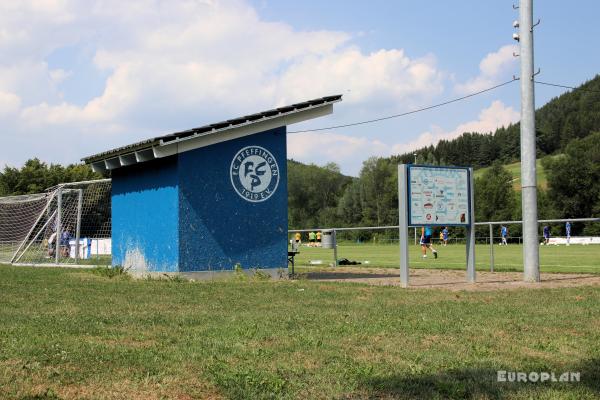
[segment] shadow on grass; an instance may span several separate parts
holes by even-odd
[[[426,374],[422,375],[377,377],[368,378],[359,383],[358,393],[349,395],[346,399],[370,398],[385,399],[389,398],[398,399],[422,399],[426,398],[441,399],[498,399],[515,396],[519,397],[536,398],[549,391],[558,396],[581,398],[597,398],[600,394],[600,359],[591,359],[578,364],[545,369],[499,368],[499,370],[522,372],[554,372],[556,379],[564,372],[580,372],[580,382],[498,382],[497,368],[472,368],[451,370],[435,374]]]

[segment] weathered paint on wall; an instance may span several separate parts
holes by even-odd
[[[200,271],[231,270],[237,262],[244,268],[285,268],[287,264],[287,204],[286,129],[283,127],[250,136],[179,154],[180,210],[180,272]],[[265,201],[252,202],[247,200],[237,193],[232,183],[231,170],[233,159],[241,149],[257,146],[268,151],[276,160],[279,177],[277,188]],[[265,171],[270,170],[264,165]]]
[[[179,260],[178,204],[177,157],[170,157],[126,168],[121,168],[113,171],[112,188],[112,264],[122,266],[138,273],[158,271],[173,272],[177,271]]]
[[[253,135],[178,154],[174,156],[113,171],[112,205],[113,209],[113,265],[122,265],[140,273],[156,271],[179,272],[230,270],[238,263],[244,268],[287,268],[287,179],[286,128],[283,127]],[[232,178],[233,158],[244,148],[264,149],[276,160],[276,164],[263,165],[261,171],[270,171],[278,175],[277,187],[266,187],[267,199],[260,201],[248,201],[235,189]],[[238,190],[243,187],[238,182]]]

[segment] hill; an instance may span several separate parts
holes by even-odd
[[[547,155],[564,153],[566,148],[573,140],[585,138],[595,132],[600,131],[600,75],[597,76],[573,90],[554,98],[536,111],[536,129],[538,157],[542,158]],[[500,161],[505,164],[517,162],[520,158],[520,124],[516,123],[508,126],[499,128],[494,133],[476,132],[466,132],[454,140],[442,140],[438,144],[422,148],[416,151],[419,161],[434,164],[457,165],[472,165],[476,167],[483,167],[491,165],[494,161]],[[412,152],[393,157],[403,163],[410,163],[415,159]]]
[[[514,162],[503,166],[513,177],[512,183],[513,185],[513,189],[517,191],[521,191],[521,184],[520,180],[521,174],[521,162]],[[545,190],[548,188],[548,182],[545,170],[543,164],[542,159],[536,159],[536,174],[537,184],[540,189]],[[484,173],[490,169],[490,167],[478,168],[474,173],[475,178],[478,178],[484,175]],[[546,156],[554,159],[555,158],[560,157],[560,155],[553,156]]]
[[[329,163],[322,167],[312,164],[305,164],[292,160],[288,160],[288,225],[292,228],[302,228],[334,224],[337,206],[346,189],[352,182],[354,178],[341,174],[339,166],[334,163]]]

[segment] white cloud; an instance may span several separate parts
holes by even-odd
[[[305,132],[288,135],[288,156],[298,161],[314,163],[320,165],[332,161],[342,165],[342,172],[352,175],[357,176],[364,160],[372,156],[379,156],[383,157],[406,153],[427,146],[436,144],[441,140],[451,140],[466,132],[490,133],[501,127],[518,121],[519,113],[509,106],[504,105],[501,101],[495,100],[491,105],[480,112],[477,119],[460,124],[451,130],[447,131],[438,126],[432,126],[431,130],[423,133],[413,140],[407,142],[389,143],[364,137],[355,137],[339,133],[325,132]]]
[[[382,50],[366,55],[355,48],[351,48],[321,57],[308,57],[287,69],[279,83],[284,102],[303,98],[320,96],[326,93],[341,93],[350,92],[345,101],[349,103],[388,103],[392,101],[400,101],[405,103],[416,98],[430,98],[443,91],[442,74],[436,69],[434,57],[413,60],[406,56],[403,50]]]
[[[444,75],[439,71],[434,55],[416,59],[410,57],[401,49],[383,49],[367,53],[353,45],[353,36],[345,32],[321,30],[300,31],[285,23],[265,21],[243,0],[138,0],[134,1],[106,0],[100,1],[33,0],[0,3],[0,101],[0,112],[11,117],[0,135],[10,135],[11,148],[3,147],[1,157],[17,164],[35,155],[49,161],[72,162],[83,156],[147,137],[310,98],[344,92],[347,112],[359,118],[406,109],[430,100],[443,91]],[[364,157],[359,153],[376,154],[385,147],[382,143],[364,138],[346,140],[334,135],[342,145],[339,151],[325,154],[335,161],[347,157]],[[102,82],[101,91],[78,103],[65,100],[71,98],[64,85],[72,80],[86,86],[93,83],[77,69],[82,62]],[[62,65],[60,57],[49,57],[64,48],[80,58],[75,65]],[[301,148],[310,149],[307,142],[289,137]]]
[[[517,60],[513,55],[519,49],[514,45],[505,45],[495,52],[490,53],[485,56],[480,63],[479,67],[480,71],[478,76],[469,80],[464,83],[460,83],[455,86],[455,90],[459,93],[463,94],[467,94],[479,91],[497,84],[501,81],[510,77],[510,73],[514,71]]]
[[[432,126],[431,130],[423,133],[412,142],[395,144],[392,151],[395,155],[415,150],[422,147],[436,144],[441,140],[450,140],[455,138],[466,132],[491,133],[500,127],[506,126],[519,120],[520,114],[510,106],[506,106],[503,102],[496,100],[489,107],[482,110],[479,115],[477,120],[469,121],[461,124],[450,131],[447,131],[438,126]]]
[[[334,162],[344,167],[342,172],[357,176],[363,161],[372,156],[376,156],[389,155],[390,146],[378,140],[375,140],[364,137],[356,137],[330,132],[303,132],[288,135],[288,157],[298,161],[305,162],[314,163],[318,165],[323,165],[329,162]]]
[[[385,157],[396,154],[402,154],[428,146],[437,144],[441,140],[451,140],[467,132],[491,133],[498,128],[518,121],[519,113],[512,108],[505,105],[501,101],[495,100],[489,107],[482,110],[476,120],[465,122],[448,131],[438,126],[433,126],[430,131],[424,132],[415,139],[408,142],[398,143],[385,143],[379,140],[362,136],[358,137],[350,136],[344,134],[328,132],[305,132],[288,135],[288,156],[298,161],[314,163],[320,165],[330,161],[340,164],[344,173],[357,176],[364,160],[372,156]]]
[[[19,97],[13,93],[0,91],[0,117],[7,116],[13,114],[17,112],[20,106],[21,101]]]

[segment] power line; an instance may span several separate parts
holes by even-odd
[[[473,97],[496,89],[509,84],[520,79],[518,78],[513,78],[513,79],[485,89],[475,92],[465,96],[449,100],[444,102],[421,108],[402,113],[378,118],[374,119],[345,124],[319,128],[294,131],[290,131],[287,133],[299,133],[317,131],[329,130],[355,126],[378,122],[409,115],[437,108]],[[538,84],[574,90],[587,91],[587,92],[600,93],[600,91],[582,88],[583,87],[573,87],[565,85],[539,81],[535,80],[534,83]]]
[[[317,131],[336,129],[372,123],[381,121],[400,117],[425,111],[467,99],[468,98],[476,96],[483,93],[488,92],[509,84],[519,79],[514,77],[513,79],[485,89],[472,93],[468,95],[450,100],[444,102],[421,108],[398,114],[378,118],[374,119],[339,125],[327,127],[294,131],[291,131],[287,133],[297,133]]]
[[[584,91],[596,93],[600,93],[600,91],[591,89],[588,89],[580,87],[573,87],[565,85],[558,84],[546,82],[538,81],[536,79],[535,83],[550,86],[557,87],[574,90]]]

